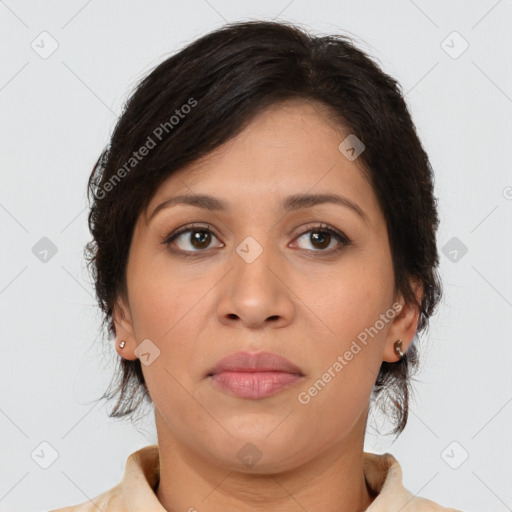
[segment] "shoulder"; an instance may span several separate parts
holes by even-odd
[[[399,463],[391,453],[379,454],[364,452],[364,467],[365,475],[368,485],[373,491],[378,493],[376,497],[369,507],[366,512],[389,512],[399,510],[402,512],[464,512],[457,509],[444,507],[434,501],[412,494],[403,484],[403,480],[402,469]]]
[[[122,510],[127,509],[121,490],[121,483],[92,499],[82,503],[61,508],[49,510],[48,512],[98,512],[98,510],[105,512],[112,510]]]
[[[410,496],[406,506],[404,507],[403,512],[464,512],[459,509],[449,508],[443,506],[438,503],[428,499],[414,495],[408,491]]]
[[[428,499],[415,496],[411,494],[411,501],[407,504],[409,505],[404,508],[404,512],[464,512],[459,509],[447,508],[435,502]]]
[[[99,495],[82,503],[61,508],[48,510],[48,512],[111,512],[123,510],[141,511],[154,510],[165,511],[161,506],[153,490],[159,477],[159,450],[158,445],[148,445],[129,455],[126,461],[124,474],[120,483]]]

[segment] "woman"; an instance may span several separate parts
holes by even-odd
[[[90,177],[89,188],[93,200],[88,222],[94,239],[87,247],[105,323],[114,337],[120,363],[117,385],[103,397],[118,398],[111,417],[130,416],[145,400],[154,405],[158,442],[129,455],[122,483],[88,502],[59,511],[165,511],[275,511],[451,511],[404,489],[400,464],[391,454],[378,455],[362,451],[369,409],[378,403],[396,425],[392,433],[400,434],[407,423],[410,378],[417,365],[417,336],[435,310],[441,294],[435,236],[438,222],[431,167],[396,82],[343,36],[314,37],[293,25],[271,22],[246,22],[228,25],[201,38],[162,63],[137,86]]]

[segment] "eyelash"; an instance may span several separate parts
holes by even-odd
[[[296,238],[299,238],[310,232],[316,232],[327,233],[340,243],[340,247],[330,250],[307,250],[311,252],[322,253],[326,255],[331,255],[339,252],[345,247],[351,245],[351,241],[345,234],[326,224],[322,223],[321,225],[312,227],[299,234]],[[169,235],[166,235],[161,243],[166,246],[170,246],[172,242],[184,233],[197,231],[208,232],[218,238],[212,230],[210,225],[205,226],[195,225],[188,225]],[[209,250],[208,249],[193,251],[184,251],[179,249],[174,251],[185,257],[199,257]]]

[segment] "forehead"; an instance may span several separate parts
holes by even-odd
[[[148,215],[163,201],[177,194],[204,194],[215,195],[236,207],[247,207],[253,204],[268,204],[294,194],[337,192],[362,205],[365,211],[377,213],[379,209],[373,190],[365,178],[362,160],[350,161],[339,149],[339,145],[351,132],[335,120],[328,108],[321,103],[298,100],[291,100],[272,106],[259,113],[243,131],[204,157],[191,163],[176,172],[163,182],[152,199],[147,209]]]

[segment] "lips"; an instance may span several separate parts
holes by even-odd
[[[210,382],[219,390],[232,396],[245,399],[264,399],[285,390],[304,378],[304,375],[300,368],[286,359],[272,352],[253,353],[249,352],[237,352],[224,358],[215,365],[207,375]]]
[[[295,374],[302,376],[304,375],[300,368],[288,360],[283,357],[271,352],[261,352],[257,353],[251,352],[236,352],[222,359],[208,372],[208,376],[210,376],[225,372],[281,372]]]

